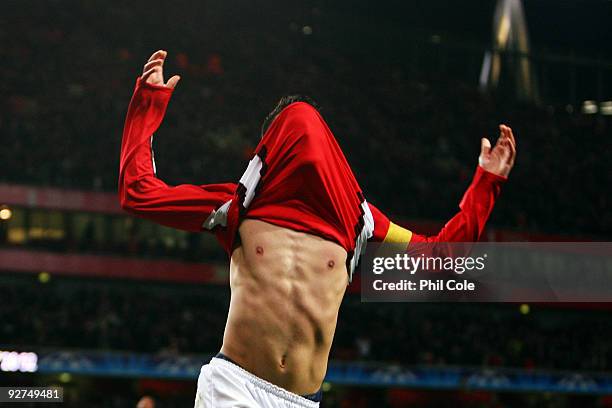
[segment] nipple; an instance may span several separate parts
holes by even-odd
[[[264,252],[263,247],[259,246],[257,246],[256,249],[256,253],[259,255],[263,255]]]

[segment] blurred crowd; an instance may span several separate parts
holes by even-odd
[[[134,21],[150,3],[138,2],[71,2],[71,8],[61,1],[49,1],[29,8],[7,3],[0,19],[0,56],[4,62],[0,66],[0,133],[2,137],[0,181],[110,191],[116,190],[122,124],[134,81],[151,52],[162,47],[170,52],[166,71],[183,75],[154,144],[158,176],[170,183],[202,183],[238,180],[258,140],[261,121],[282,95],[299,92],[312,96],[322,106],[322,113],[331,126],[369,200],[388,213],[407,218],[444,220],[452,215],[476,165],[480,136],[495,138],[497,123],[509,123],[516,131],[519,151],[516,166],[492,219],[493,225],[583,236],[609,236],[612,226],[609,188],[612,174],[605,165],[611,149],[610,120],[601,115],[582,115],[577,108],[518,102],[501,94],[482,94],[475,88],[481,54],[444,54],[444,50],[406,38],[398,50],[385,43],[376,27],[386,26],[384,19],[359,29],[370,38],[360,43],[348,35],[355,22],[341,19],[325,7],[303,7],[275,4],[261,10],[250,4],[237,16],[228,5],[204,3],[187,8],[177,7]],[[9,38],[12,32],[20,32],[19,38]]]
[[[342,304],[331,359],[355,361],[378,361],[414,365],[502,366],[507,367],[550,369],[610,370],[612,366],[612,348],[610,338],[609,312],[572,310],[532,306],[530,310],[514,305],[444,304],[404,304],[362,303],[358,296],[348,295]],[[137,283],[60,280],[45,284],[19,283],[4,283],[2,291],[3,306],[0,310],[0,345],[15,345],[42,348],[56,347],[124,350],[157,353],[216,353],[220,348],[229,301],[229,288],[216,286],[194,287]]]

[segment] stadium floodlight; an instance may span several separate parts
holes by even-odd
[[[598,111],[598,107],[595,101],[591,100],[585,100],[582,105],[582,113],[587,114],[596,114]]]
[[[600,104],[600,113],[603,115],[612,115],[612,101],[605,101]]]
[[[538,95],[535,77],[529,57],[530,50],[527,26],[522,0],[498,0],[493,21],[493,50],[485,52],[480,77],[480,89],[497,89],[502,77],[506,77],[502,70],[507,71],[515,82],[515,87],[518,98],[530,100],[538,100]],[[510,58],[503,58],[503,53],[507,53]]]
[[[12,210],[9,208],[5,206],[1,206],[3,207],[0,207],[0,220],[4,221],[8,220],[12,218]]]
[[[36,372],[38,369],[38,356],[36,353],[30,352],[4,351],[0,350],[0,372]]]

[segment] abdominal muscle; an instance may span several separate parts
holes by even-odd
[[[276,226],[262,221],[248,219],[243,221],[239,229],[241,245],[232,252],[230,271],[231,302],[221,352],[248,371],[261,378],[296,394],[310,394],[318,391],[326,373],[328,357],[334,335],[339,307],[347,285],[346,252],[340,245],[316,236]]]

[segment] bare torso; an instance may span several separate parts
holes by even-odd
[[[340,245],[316,236],[291,230],[260,221],[247,219],[243,221],[239,229],[241,245],[232,252],[230,271],[231,303],[223,341],[222,352],[248,371],[270,382],[297,394],[309,394],[318,391],[326,373],[328,358],[335,330],[339,307],[345,291],[348,278],[345,264],[347,253]]]

